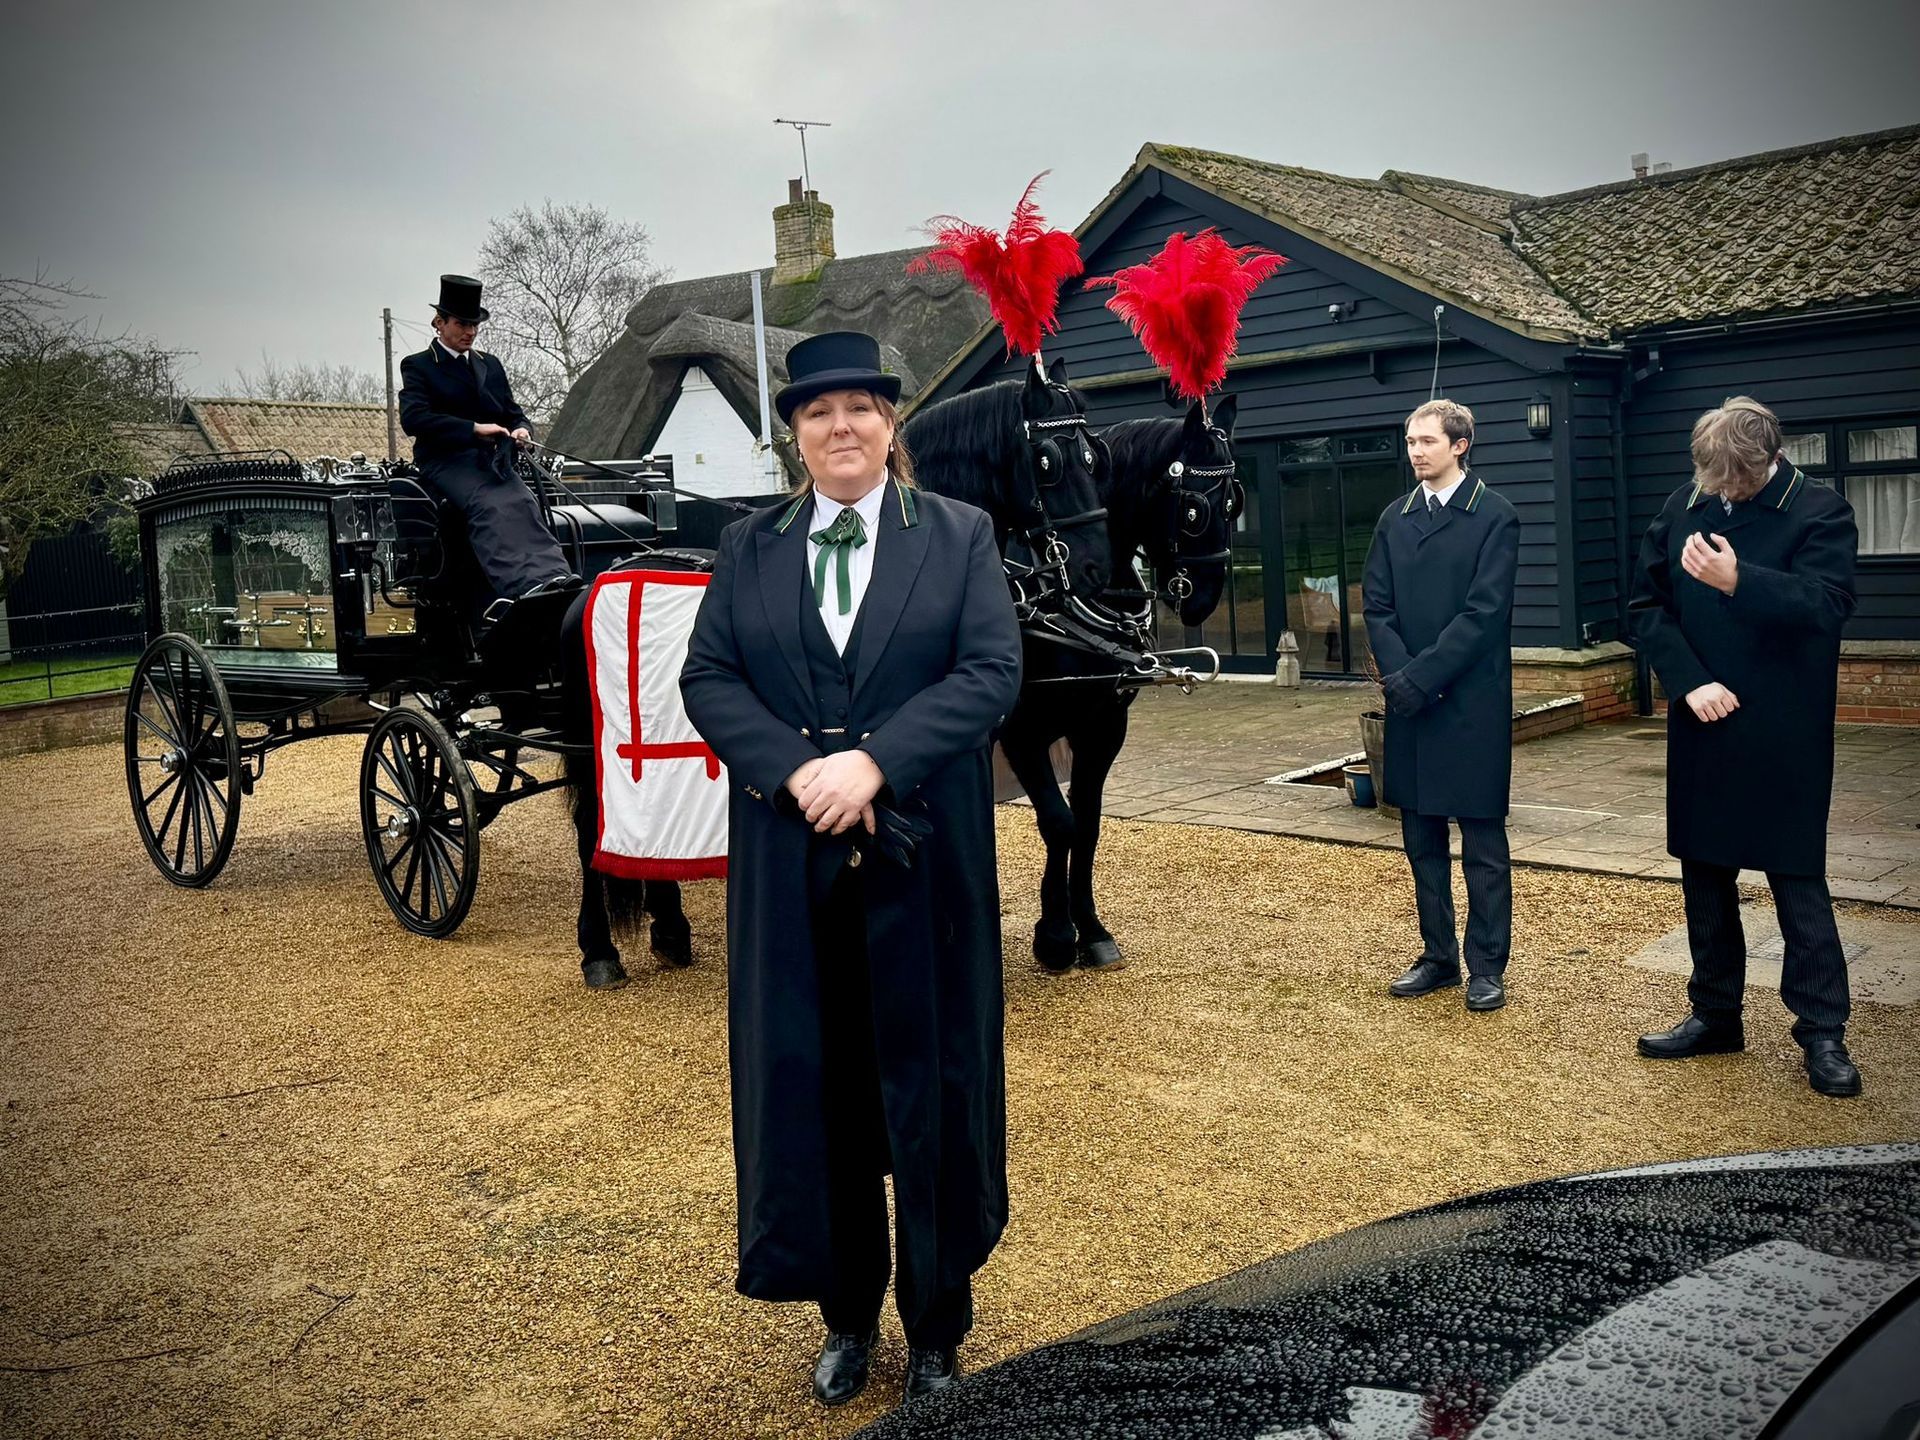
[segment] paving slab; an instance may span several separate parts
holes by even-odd
[[[1128,742],[1110,778],[1107,813],[1123,817],[1216,825],[1393,849],[1401,848],[1399,824],[1378,811],[1352,807],[1340,786],[1305,782],[1302,776],[1325,771],[1360,752],[1359,714],[1380,704],[1376,688],[1360,683],[1308,682],[1297,689],[1222,680],[1185,695],[1173,690],[1145,690],[1133,705]],[[1662,719],[1635,717],[1546,736],[1515,747],[1509,838],[1516,863],[1676,880],[1679,866],[1665,852],[1665,725]],[[1920,910],[1920,727],[1841,726],[1836,735],[1836,785],[1829,826],[1829,881],[1836,898]]]
[[[1847,959],[1850,992],[1854,1001],[1905,1007],[1920,1004],[1920,925],[1845,910],[1838,915],[1842,947]],[[1742,901],[1739,912],[1749,951],[1745,984],[1749,989],[1778,993],[1785,945],[1770,901]],[[1684,926],[1669,932],[1628,958],[1628,965],[1683,976],[1691,975],[1692,962]]]

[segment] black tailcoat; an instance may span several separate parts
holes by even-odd
[[[515,398],[501,361],[492,355],[471,349],[469,362],[461,362],[431,343],[425,351],[403,357],[400,365],[402,384],[398,399],[401,425],[414,440],[414,458],[423,468],[442,461],[471,459],[481,448],[492,451],[493,441],[477,441],[472,431],[475,423],[498,423],[510,431],[530,425]]]
[[[763,1300],[821,1300],[834,1280],[826,1201],[820,998],[810,932],[809,828],[781,787],[799,765],[823,752],[821,729],[844,723],[877,763],[895,797],[924,800],[933,829],[909,871],[876,856],[862,868],[876,1049],[902,1247],[911,1246],[916,1273],[954,1286],[983,1264],[1006,1223],[1002,960],[989,741],[1018,696],[1020,639],[991,525],[977,508],[889,484],[860,622],[848,719],[819,715],[800,628],[811,497],[737,521],[724,532],[680,681],[689,718],[730,770],[728,903],[730,1069],[739,1209],[740,1291]]]
[[[475,437],[474,423],[496,423],[511,431],[528,425],[499,359],[474,349],[464,363],[436,344],[402,360],[401,424],[415,440],[414,453],[425,483],[464,517],[470,547],[488,581],[488,594],[476,601],[519,597],[534,585],[568,570],[566,557],[542,515],[537,499],[509,466],[495,467],[504,441]]]
[[[1379,517],[1364,571],[1363,598],[1368,637],[1382,675],[1403,671],[1428,698],[1424,708],[1412,716],[1389,713],[1385,726],[1386,802],[1417,813],[1479,819],[1505,818],[1509,808],[1512,718],[1511,619],[1518,548],[1518,518],[1511,504],[1468,472],[1446,506],[1428,518],[1422,488],[1388,506]]]
[[[1649,658],[1668,698],[1668,850],[1678,858],[1791,875],[1824,875],[1834,755],[1834,728],[1840,631],[1855,607],[1856,522],[1848,501],[1783,463],[1760,493],[1726,511],[1721,501],[1691,484],[1674,491],[1644,537],[1631,611],[1634,638]],[[1722,535],[1738,561],[1736,590],[1730,597],[1685,573],[1680,558],[1688,535]],[[1732,691],[1740,707],[1722,721],[1702,722],[1684,701],[1688,692],[1715,680]]]

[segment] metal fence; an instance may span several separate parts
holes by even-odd
[[[6,617],[11,657],[0,664],[0,707],[125,689],[145,640],[141,604],[128,603]]]

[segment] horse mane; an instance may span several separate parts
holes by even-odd
[[[927,491],[970,503],[998,517],[1006,510],[1002,479],[1018,463],[1023,436],[1022,392],[1019,382],[1006,381],[965,392],[917,411],[907,422],[903,432],[913,459],[916,482]]]
[[[1182,454],[1185,423],[1176,417],[1121,420],[1099,432],[1113,458],[1107,503],[1128,530],[1143,538],[1139,515],[1145,504],[1167,485],[1167,466]]]

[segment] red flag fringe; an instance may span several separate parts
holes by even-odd
[[[1161,251],[1144,264],[1127,267],[1110,276],[1088,278],[1087,287],[1112,286],[1115,291],[1107,306],[1130,325],[1151,357],[1169,370],[1174,388],[1187,399],[1198,400],[1224,380],[1227,362],[1236,351],[1240,312],[1254,289],[1287,262],[1285,257],[1257,246],[1231,247],[1210,227],[1189,238],[1182,232],[1171,233]]]
[[[909,264],[907,273],[923,273],[932,269],[957,270],[986,298],[993,316],[1003,329],[1008,354],[1035,355],[1045,335],[1056,331],[1061,284],[1084,270],[1076,238],[1070,233],[1048,228],[1032,194],[1049,172],[1040,173],[1029,185],[1015,208],[1003,242],[998,232],[949,216],[934,216],[927,224],[936,246]]]

